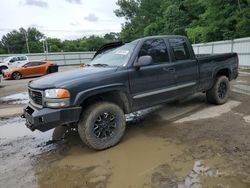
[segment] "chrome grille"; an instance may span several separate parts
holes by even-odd
[[[32,102],[38,105],[42,106],[43,105],[43,101],[42,92],[40,91],[33,90],[29,89],[29,96]]]

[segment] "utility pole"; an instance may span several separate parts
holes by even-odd
[[[26,41],[27,51],[29,55],[30,52],[29,48],[28,39],[27,32],[26,31],[24,32]]]
[[[48,46],[46,38],[43,40],[43,49],[46,56],[46,61],[48,58]]]

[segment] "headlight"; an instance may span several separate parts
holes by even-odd
[[[45,90],[45,104],[47,107],[54,108],[66,107],[69,106],[70,100],[70,94],[68,90],[64,89],[47,89],[49,90]]]
[[[70,94],[68,90],[64,89],[47,89],[49,90],[45,90],[45,98],[53,99],[57,99],[68,98],[70,97]]]

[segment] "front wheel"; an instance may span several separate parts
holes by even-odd
[[[100,102],[90,106],[84,111],[81,119],[78,125],[78,130],[80,137],[87,146],[94,149],[99,150],[106,149],[115,145],[119,142],[124,134],[126,125],[125,117],[124,113],[120,107],[115,104],[108,102]]]
[[[12,79],[16,80],[20,80],[22,76],[21,73],[17,72],[14,72],[12,75]]]
[[[220,105],[225,103],[228,99],[230,91],[230,84],[228,78],[225,76],[219,76],[221,77],[217,77],[215,82],[212,88],[206,92],[206,94],[208,102],[213,103],[211,104],[216,104]]]

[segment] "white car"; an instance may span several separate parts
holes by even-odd
[[[4,59],[2,63],[0,63],[0,73],[2,73],[2,71],[6,69],[18,67],[20,64],[27,63],[28,61],[28,57],[26,56],[10,56],[12,57],[8,57]]]

